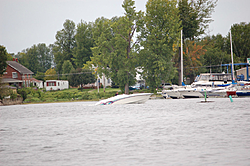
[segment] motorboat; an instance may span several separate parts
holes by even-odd
[[[177,90],[181,87],[180,86],[174,85],[166,85],[168,86],[163,86],[163,88],[162,93],[161,93],[164,98],[169,98],[169,97],[173,99],[176,99],[183,98],[183,97],[179,91]]]
[[[242,84],[238,84],[236,92],[236,95],[239,97],[250,97],[250,83],[248,82],[246,82]]]
[[[142,104],[146,102],[150,97],[153,93],[134,93],[136,94],[132,94],[126,95],[128,94],[123,94],[112,97],[111,97],[107,99],[102,100],[96,103],[95,105],[107,105],[124,104]]]
[[[203,97],[202,93],[196,89],[187,87],[185,87],[181,89],[178,89],[179,93],[185,98],[198,98]]]

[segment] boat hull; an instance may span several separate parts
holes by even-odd
[[[123,95],[119,95],[103,100],[100,101],[95,104],[96,105],[108,105],[125,104],[142,104],[146,102],[152,94],[153,93],[140,93],[136,94],[132,94],[128,95],[124,94]]]
[[[176,90],[164,90],[162,91],[162,95],[165,99],[167,95],[168,96],[171,98],[176,99],[182,98],[184,97],[180,94],[181,93]]]
[[[187,89],[183,89],[185,90],[179,90],[180,94],[185,98],[199,98],[204,96],[198,91],[194,90],[189,89],[191,90]]]
[[[247,91],[243,90],[242,91],[240,90],[238,91],[236,91],[236,95],[239,97],[245,97],[249,96],[250,98],[250,90]]]

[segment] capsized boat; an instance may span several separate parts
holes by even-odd
[[[106,105],[123,104],[142,104],[146,102],[153,93],[136,93],[134,94],[128,94],[130,95],[125,94],[119,95],[102,100],[96,103],[95,105]]]

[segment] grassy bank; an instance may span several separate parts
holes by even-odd
[[[46,91],[43,89],[38,89],[38,90],[31,88],[25,88],[21,90],[26,92],[26,97],[23,98],[26,99],[22,102],[25,104],[34,103],[46,103],[63,102],[84,101],[99,101],[99,100],[108,98],[114,96],[117,92],[120,94],[122,93],[119,88],[105,88],[105,92],[103,92],[103,88],[99,88],[99,93],[97,89],[84,89],[80,90],[76,88],[67,89],[59,91]],[[138,90],[130,91],[130,93],[149,93],[150,91],[146,89],[142,90]]]
[[[27,90],[27,97],[24,101],[23,103],[42,103],[61,102],[81,101],[97,101],[101,99],[108,98],[115,95],[116,92],[120,90],[117,88],[106,88],[105,93],[104,93],[102,88],[99,89],[99,94],[97,90],[93,89],[86,89],[78,90],[77,88],[73,88],[59,91],[54,91],[36,90],[35,90],[31,88]]]

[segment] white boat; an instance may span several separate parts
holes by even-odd
[[[130,95],[125,94],[119,95],[106,99],[100,101],[95,104],[96,105],[107,105],[124,104],[142,104],[146,102],[152,94],[153,93],[136,93],[134,94],[128,94]]]
[[[162,91],[162,95],[164,98],[168,98],[169,97],[173,99],[176,99],[183,98],[183,97],[178,90],[180,87],[181,86],[173,85],[166,85],[168,86],[164,86]]]
[[[183,86],[182,88],[178,89],[178,92],[185,98],[199,98],[204,96],[200,93],[201,92],[196,89],[192,88],[188,86]]]

